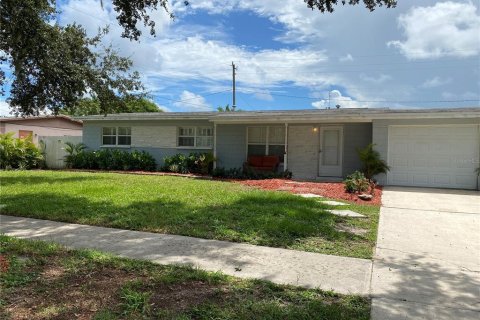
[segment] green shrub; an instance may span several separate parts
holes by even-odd
[[[66,167],[68,168],[72,168],[75,157],[80,153],[87,147],[82,143],[75,144],[70,142],[66,142],[65,145],[66,145],[64,149],[67,154],[64,158]]]
[[[156,163],[154,158],[148,153],[144,151],[139,151],[135,150],[130,152],[116,149],[102,149],[94,151],[82,150],[76,154],[69,155],[69,163],[71,164],[71,168],[82,169],[118,170],[127,171],[133,171],[137,170],[146,171],[156,171]]]
[[[370,183],[363,173],[359,171],[355,171],[347,177],[344,181],[345,186],[345,190],[350,193],[363,192],[367,191],[370,187]]]
[[[362,166],[362,171],[368,180],[372,180],[373,176],[383,173],[387,173],[390,169],[386,162],[381,159],[379,152],[374,149],[374,145],[375,144],[371,143],[363,149],[357,149],[357,152],[363,167]]]
[[[7,133],[5,134],[0,134],[0,169],[30,169],[38,167],[41,163],[43,159],[41,152],[33,142],[31,136],[26,138],[14,138],[12,133]]]
[[[292,173],[287,170],[283,172],[258,171],[252,169],[232,168],[228,169],[222,168],[215,168],[212,172],[212,176],[217,178],[234,179],[250,179],[254,180],[269,179],[282,178],[291,179]]]
[[[213,163],[215,159],[212,153],[193,153],[193,152],[187,155],[179,153],[169,157],[164,157],[164,165],[162,168],[163,171],[166,171],[178,173],[196,173],[207,174],[212,172],[213,167]]]

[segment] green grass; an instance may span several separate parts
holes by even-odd
[[[367,215],[366,219],[341,218],[328,213],[325,209],[332,208],[313,199],[306,199],[283,192],[257,190],[236,183],[191,179],[179,177],[132,175],[108,173],[87,173],[52,171],[1,171],[0,176],[2,213],[12,215],[119,228],[182,235],[285,248],[352,257],[371,258],[376,239],[379,207],[370,205],[353,205],[342,207]],[[338,231],[336,227],[340,223],[367,230],[365,236]]]
[[[10,263],[7,272],[0,273],[0,318],[5,319],[27,318],[32,320],[52,318],[59,319],[88,318],[100,320],[127,319],[249,319],[369,319],[370,307],[369,299],[356,296],[345,296],[319,290],[277,285],[266,281],[244,280],[217,273],[212,273],[186,267],[157,265],[149,262],[121,258],[91,250],[70,250],[56,244],[0,236],[0,255]]]

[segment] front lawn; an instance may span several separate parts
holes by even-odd
[[[152,263],[119,258],[96,251],[88,250],[75,251],[50,243],[22,240],[0,235],[0,319],[94,319],[98,320],[129,319],[259,319],[369,319],[370,302],[367,298],[339,295],[329,292],[276,285],[266,281],[243,280],[218,273],[206,272],[186,267],[156,265]]]
[[[179,177],[134,175],[109,173],[88,173],[53,171],[1,171],[0,176],[2,214],[13,215],[60,221],[189,236],[238,242],[308,251],[329,254],[365,258],[371,258],[375,243],[379,208],[371,205],[352,205],[341,207],[365,214],[368,218],[356,219],[335,216],[325,211],[329,206],[312,199],[306,199],[283,192],[259,190],[236,183],[192,179]],[[349,232],[349,230],[361,230],[362,232]]]

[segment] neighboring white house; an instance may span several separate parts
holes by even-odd
[[[38,144],[38,137],[59,136],[82,136],[82,121],[76,120],[64,115],[58,116],[49,116],[27,117],[8,117],[0,118],[0,133],[2,134],[10,132],[14,132],[14,137],[19,138],[17,137],[23,138],[31,135],[33,139],[34,143]]]

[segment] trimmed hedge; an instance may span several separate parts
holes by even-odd
[[[164,164],[161,170],[164,171],[178,173],[193,173],[208,174],[212,172],[213,168],[213,163],[215,159],[212,153],[195,153],[193,152],[187,155],[179,153],[169,157],[164,157]]]
[[[141,171],[156,171],[156,163],[154,158],[148,152],[134,150],[130,152],[116,149],[102,149],[100,150],[91,151],[83,150],[73,155],[69,155],[69,167],[76,169],[90,169],[111,170],[134,171],[136,170]]]

